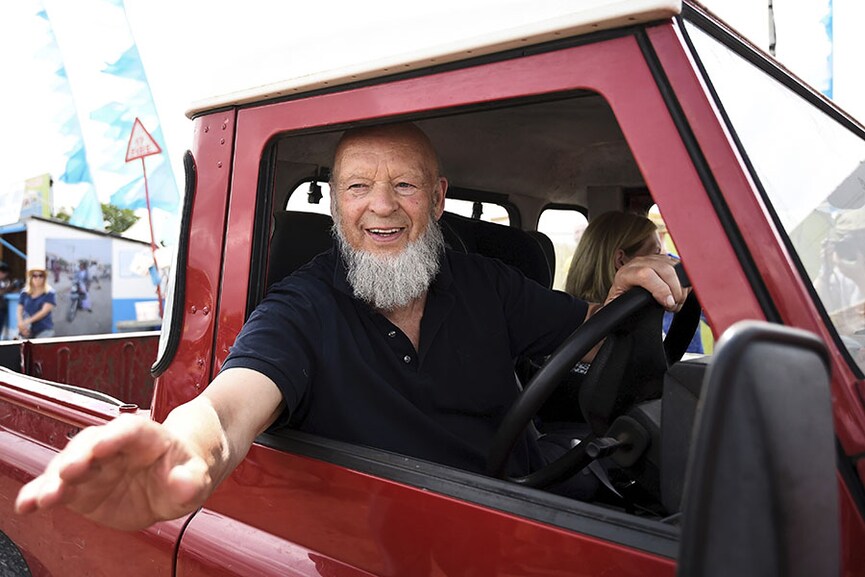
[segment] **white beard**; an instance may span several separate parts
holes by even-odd
[[[352,286],[355,297],[366,302],[378,310],[389,311],[404,307],[425,293],[440,270],[441,260],[445,244],[439,223],[431,216],[427,227],[420,237],[408,244],[405,249],[396,254],[378,254],[355,249],[350,246],[341,229],[339,217],[335,215],[333,233],[338,242],[338,247],[346,266],[348,283]]]

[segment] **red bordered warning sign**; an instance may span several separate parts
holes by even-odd
[[[130,137],[125,158],[126,162],[152,155],[158,154],[162,152],[160,147],[150,134],[144,127],[136,116]]]

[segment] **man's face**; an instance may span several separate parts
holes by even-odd
[[[349,245],[356,250],[379,254],[399,253],[411,242],[419,238],[427,228],[431,213],[437,220],[441,215],[448,181],[437,176],[436,160],[428,144],[420,136],[409,131],[396,129],[391,131],[384,130],[350,137],[344,141],[337,152],[334,164],[333,197],[340,227]]]

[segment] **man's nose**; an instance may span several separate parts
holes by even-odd
[[[374,213],[380,215],[388,215],[399,210],[398,195],[395,189],[388,183],[375,183],[372,188],[369,205],[369,210]]]

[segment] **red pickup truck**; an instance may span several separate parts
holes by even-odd
[[[146,374],[135,375],[134,348],[153,336],[81,342],[47,340],[25,344],[24,373],[0,372],[0,576],[153,575],[395,575],[865,575],[865,169],[865,128],[692,1],[599,1],[574,6],[570,15],[388,63],[288,81],[211,100],[193,109],[195,144],[186,157],[186,190],[181,237],[150,387]],[[161,422],[173,408],[199,394],[217,373],[245,320],[272,283],[330,246],[327,179],[334,145],[345,128],[406,120],[421,127],[435,144],[450,184],[447,203],[468,203],[472,217],[446,213],[443,220],[451,248],[498,257],[548,287],[555,277],[555,247],[537,226],[548,210],[595,215],[611,209],[644,211],[658,205],[695,293],[690,310],[705,319],[717,341],[711,354],[687,354],[678,342],[695,328],[684,313],[660,344],[660,312],[637,291],[619,298],[568,339],[539,371],[526,370],[523,394],[504,420],[490,459],[491,475],[479,475],[407,456],[291,430],[262,434],[239,467],[195,514],[138,532],[110,531],[62,508],[21,518],[12,512],[15,496],[80,429],[132,411]],[[568,407],[591,432],[577,441],[568,461],[523,479],[499,478],[497,466],[530,421],[543,433],[548,403],[582,352],[604,336],[612,354]],[[605,497],[586,503],[547,491],[550,479],[569,474],[599,474],[609,485]],[[69,358],[108,358],[87,348],[118,353],[112,365],[70,381]],[[505,223],[484,220],[484,212],[504,215]]]

